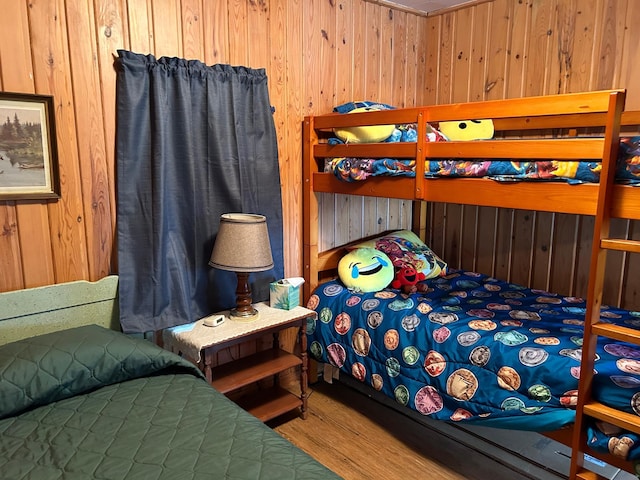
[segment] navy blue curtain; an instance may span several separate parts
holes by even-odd
[[[250,279],[254,301],[268,299],[268,282],[283,277],[282,211],[277,143],[265,71],[226,65],[208,66],[198,61],[138,54],[120,50],[115,63],[117,74],[117,136],[116,140],[117,196],[117,230],[120,318],[123,331],[130,333],[149,332],[194,321],[213,312],[235,306],[236,277],[234,273],[212,269],[208,263],[222,213],[237,212],[266,215],[275,266],[273,270],[252,275]]]

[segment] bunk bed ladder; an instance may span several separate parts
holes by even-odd
[[[584,455],[587,444],[587,419],[590,418],[604,421],[629,431],[640,434],[640,416],[613,409],[593,399],[592,390],[597,339],[599,336],[640,345],[640,331],[627,327],[617,326],[601,321],[600,314],[604,284],[606,257],[607,251],[612,250],[640,253],[640,241],[609,238],[612,200],[621,114],[624,102],[624,94],[612,93],[606,123],[606,136],[594,227],[586,310],[578,398],[572,443],[572,455],[570,473],[570,479],[595,480],[602,477],[584,467]]]

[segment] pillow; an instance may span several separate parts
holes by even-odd
[[[640,184],[640,136],[632,137],[621,137],[617,163],[616,176],[617,182],[635,185]]]
[[[383,110],[396,109],[393,106],[382,103],[370,101],[357,101],[355,102],[348,102],[334,107],[332,111],[339,113],[348,113],[357,108],[372,107]]]
[[[182,372],[204,377],[198,368],[190,362],[146,340],[139,339],[95,325],[87,325],[28,338],[0,346],[0,419],[19,414],[25,410],[94,390],[100,387],[146,376]]]
[[[340,279],[345,286],[350,289],[361,292],[376,292],[384,289],[391,283],[394,277],[394,267],[389,257],[384,253],[374,248],[358,248],[348,252],[338,263],[338,274]]]
[[[375,143],[384,141],[394,133],[395,125],[372,125],[368,126],[346,127],[333,129],[335,134],[340,140],[346,143]],[[334,110],[340,113],[354,113],[392,109],[394,108],[387,105],[370,102],[354,102],[335,107]]]
[[[393,232],[374,239],[357,244],[349,247],[350,249],[363,248],[374,248],[385,253],[391,260],[396,269],[400,269],[404,266],[409,265],[413,267],[418,274],[422,273],[426,279],[447,275],[447,266],[446,262],[436,255],[428,246],[424,244],[416,234],[408,230],[401,231]]]
[[[447,141],[448,139],[443,133],[436,129],[428,123],[426,124],[427,136],[427,141],[432,142],[438,142]],[[417,135],[416,138],[417,139]]]
[[[494,134],[494,128],[492,120],[488,119],[484,119],[482,120],[466,120],[443,122],[439,122],[439,129],[450,141],[465,141],[472,140],[491,139]]]

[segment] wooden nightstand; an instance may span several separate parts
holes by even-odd
[[[249,322],[242,322],[229,319],[228,312],[219,312],[227,317],[224,323],[215,327],[204,326],[203,319],[190,325],[163,331],[164,347],[181,354],[193,361],[200,367],[209,382],[219,391],[230,396],[239,389],[273,376],[275,381],[271,388],[249,393],[239,398],[233,398],[237,403],[262,421],[267,421],[285,413],[299,408],[301,417],[306,419],[307,401],[308,394],[306,329],[308,319],[316,318],[316,312],[299,306],[289,310],[283,310],[272,308],[265,303],[254,304],[260,313],[259,319]],[[273,334],[273,348],[214,367],[216,352],[237,344],[261,337],[268,334]],[[279,346],[278,335],[281,330],[299,326],[298,334],[300,353],[294,354],[283,351]],[[298,396],[286,390],[279,385],[278,378],[279,374],[293,367],[300,367],[300,395]]]

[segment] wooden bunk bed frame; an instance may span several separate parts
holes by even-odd
[[[640,345],[640,332],[632,329],[612,329],[598,321],[602,296],[606,250],[619,250],[640,253],[640,242],[609,238],[610,217],[640,220],[640,188],[615,183],[614,178],[621,125],[640,125],[640,112],[624,112],[625,90],[603,91],[422,107],[349,114],[331,114],[305,117],[303,125],[303,240],[304,300],[308,299],[312,290],[325,279],[336,278],[337,264],[345,251],[343,246],[319,252],[319,221],[318,193],[332,193],[413,200],[415,214],[419,201],[453,203],[595,216],[585,328],[582,366],[579,393],[574,428],[547,433],[550,437],[572,448],[570,478],[595,479],[600,477],[583,467],[584,452],[622,469],[633,472],[633,465],[629,462],[593,451],[586,446],[586,428],[583,421],[585,415],[604,420],[640,434],[640,417],[610,409],[590,399],[596,337],[600,335]],[[483,178],[425,178],[425,160],[437,158],[504,158],[573,160],[602,159],[601,183],[574,185],[562,182],[528,182],[503,183]],[[399,158],[416,160],[416,177],[373,177],[363,181],[345,182],[324,171],[324,159],[332,157],[379,158]],[[417,124],[417,143],[327,144],[334,128],[386,124]],[[494,139],[475,142],[429,142],[426,135],[427,123],[436,126],[441,121],[484,119],[493,119],[496,135]],[[598,132],[598,137],[577,134],[583,132]],[[503,132],[516,132],[517,137],[505,137]]]

